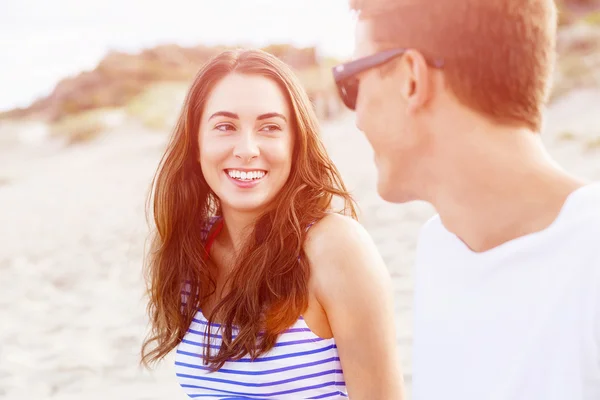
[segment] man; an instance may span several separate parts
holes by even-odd
[[[539,132],[555,56],[556,6],[552,0],[356,0],[351,5],[358,13],[355,60],[333,69],[345,105],[356,110],[358,128],[365,133],[373,148],[378,169],[378,193],[387,201],[401,203],[419,199],[431,202],[440,213],[425,224],[419,238],[416,266],[413,389],[414,400],[538,400],[600,400],[600,184],[587,182],[564,171],[548,155],[542,145]]]

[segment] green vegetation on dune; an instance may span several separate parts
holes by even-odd
[[[153,130],[164,131],[172,129],[185,99],[188,88],[187,83],[177,82],[163,82],[153,84],[131,100],[125,108],[127,115],[134,118],[139,121],[145,126]]]
[[[588,14],[584,17],[582,19],[583,22],[590,25],[600,26],[600,11],[595,11],[597,12],[592,12]]]
[[[586,150],[591,151],[596,151],[600,150],[600,136],[598,136],[594,138],[587,141],[586,144]]]

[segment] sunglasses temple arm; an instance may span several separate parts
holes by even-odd
[[[353,76],[362,71],[362,67],[359,62],[354,61],[348,63],[344,65],[344,68],[342,72],[336,72],[337,80],[340,81]]]

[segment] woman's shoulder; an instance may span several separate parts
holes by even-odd
[[[352,308],[359,308],[372,311],[385,303],[391,292],[390,279],[390,274],[372,238],[365,228],[358,221],[345,216],[332,214],[322,219],[310,229],[304,247],[304,251],[310,264],[311,278],[311,287],[318,301],[327,313],[343,312],[340,308],[340,302]],[[372,299],[372,304],[368,306],[364,304],[355,304],[357,298],[367,298]]]
[[[366,231],[362,225],[354,218],[338,213],[328,213],[327,215],[310,225],[307,237],[307,240],[315,240],[315,238],[327,240],[335,240],[335,236],[342,235],[341,239],[345,240],[349,239],[345,236],[350,236],[358,234],[365,234]]]
[[[312,225],[307,234],[307,238],[304,246],[304,250],[311,262],[317,262],[323,260],[333,261],[336,263],[342,263],[350,257],[361,256],[365,257],[378,256],[374,243],[370,235],[364,227],[356,220],[352,218],[341,214],[331,213],[326,216]]]

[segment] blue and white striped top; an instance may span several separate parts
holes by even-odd
[[[221,369],[212,373],[203,364],[202,359],[207,321],[199,310],[177,350],[175,361],[175,367],[178,380],[187,395],[192,398],[217,399],[339,399],[347,397],[343,373],[334,339],[321,339],[309,330],[303,319],[299,319],[295,325],[281,334],[274,348],[252,362],[248,356],[236,361],[225,363]],[[220,337],[218,333],[220,326],[211,326],[211,348],[218,348]]]
[[[348,397],[335,339],[322,339],[312,332],[302,318],[280,335],[274,348],[253,361],[247,356],[237,361],[227,361],[219,371],[211,372],[203,362],[203,351],[205,346],[208,323],[202,312],[198,311],[183,339],[176,350],[175,367],[178,381],[188,396],[192,398],[229,400],[242,399],[343,399]],[[211,327],[211,349],[218,350],[221,340],[220,325],[213,323]]]

